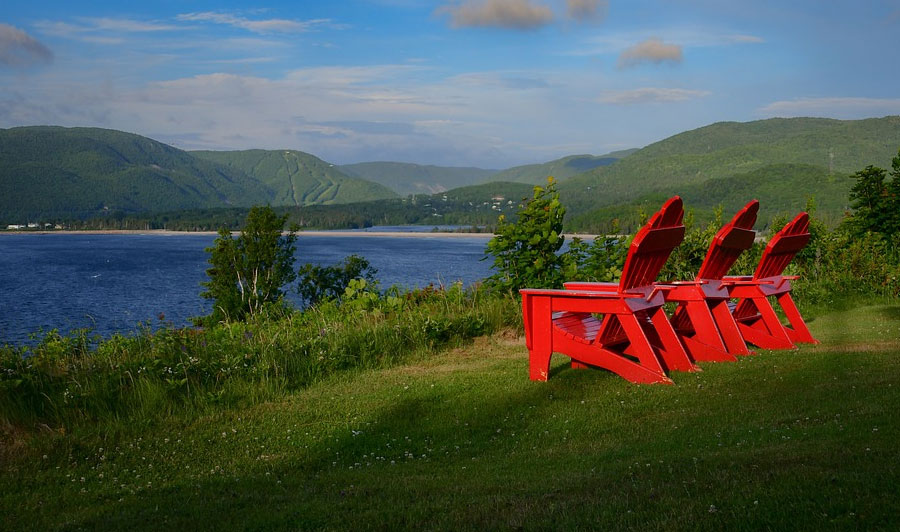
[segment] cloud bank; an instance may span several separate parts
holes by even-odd
[[[835,118],[856,119],[867,116],[881,116],[895,114],[900,114],[900,98],[839,97],[820,97],[818,98],[801,98],[773,102],[759,109],[761,115],[776,117],[823,116]]]
[[[181,21],[190,21],[209,22],[227,25],[247,30],[256,33],[301,33],[310,31],[317,26],[329,23],[330,19],[317,19],[302,21],[283,19],[273,19],[253,20],[229,14],[216,12],[198,12],[178,15],[176,18]]]
[[[616,91],[606,91],[597,99],[601,103],[620,105],[629,104],[658,103],[680,102],[695,98],[707,96],[712,93],[708,91],[673,88],[661,88],[646,87],[633,89]]]
[[[50,49],[23,31],[6,24],[0,23],[0,65],[19,68],[52,63],[54,55]]]
[[[681,46],[672,44],[667,44],[656,38],[651,38],[624,50],[619,57],[617,66],[621,69],[633,67],[643,63],[652,63],[659,64],[665,62],[680,63],[683,59]]]
[[[604,17],[608,8],[608,0],[567,0],[567,13],[570,18],[581,21],[600,19]]]
[[[552,10],[545,5],[533,3],[529,0],[468,0],[461,4],[440,6],[436,13],[449,15],[451,26],[456,28],[467,27],[492,27],[521,30],[533,30],[551,23],[554,18]]]

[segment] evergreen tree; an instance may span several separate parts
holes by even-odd
[[[886,170],[870,165],[864,169],[857,172],[851,176],[856,182],[849,193],[850,205],[853,210],[853,227],[858,233],[873,232],[881,232],[888,216],[887,207]]]
[[[266,304],[280,301],[283,296],[282,287],[297,278],[293,268],[296,235],[293,229],[286,236],[282,231],[288,215],[278,217],[271,208],[256,206],[251,209],[247,217],[245,226],[238,238],[233,238],[227,228],[222,228],[212,247],[205,249],[210,255],[208,261],[211,266],[206,272],[210,280],[201,284],[207,289],[200,296],[214,300],[213,313],[202,320],[207,324],[240,319],[257,314]]]

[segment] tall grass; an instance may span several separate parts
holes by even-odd
[[[341,371],[384,367],[460,344],[472,338],[521,324],[518,302],[509,298],[455,285],[446,290],[423,290],[381,297],[365,291],[344,303],[327,302],[301,312],[271,305],[262,316],[247,322],[232,322],[205,329],[164,328],[153,332],[149,327],[129,336],[117,335],[105,340],[90,336],[89,331],[77,331],[66,337],[52,331],[34,346],[0,347],[0,423],[23,427],[47,426],[58,429],[101,422],[108,425],[148,421],[185,409],[202,411],[216,405],[254,404],[275,398]]]

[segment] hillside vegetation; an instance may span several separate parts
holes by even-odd
[[[205,211],[221,221],[223,209],[245,209],[254,204],[301,208],[291,217],[311,227],[335,228],[404,223],[493,225],[509,204],[529,195],[532,184],[543,184],[551,174],[558,180],[561,201],[567,206],[566,231],[605,232],[619,219],[622,231],[633,229],[642,212],[652,212],[664,198],[679,193],[701,221],[712,218],[712,210],[720,205],[731,213],[753,197],[761,202],[760,221],[767,224],[774,215],[797,213],[813,198],[820,218],[832,225],[842,218],[851,181],[848,175],[870,164],[888,168],[900,144],[900,115],[882,118],[851,121],[809,118],[773,119],[744,123],[722,122],[676,135],[638,150],[628,150],[600,156],[574,155],[539,165],[526,165],[487,175],[490,170],[425,166],[400,163],[363,163],[338,167],[299,151],[185,152],[142,137],[114,131],[79,128],[18,128],[0,131],[0,222],[93,219],[88,226],[117,227],[173,227],[209,227],[214,218],[203,219]],[[450,188],[464,182],[484,182],[491,185]],[[343,171],[377,180],[380,184],[347,175]],[[440,190],[432,195],[418,192]]]
[[[288,214],[289,224],[297,223],[304,229],[351,229],[382,225],[452,225],[477,226],[483,230],[491,230],[501,213],[512,217],[521,200],[531,195],[532,186],[520,183],[493,182],[484,184],[458,188],[444,193],[344,204],[326,204],[288,207],[284,206],[274,207],[280,215]],[[80,229],[162,229],[193,231],[218,229],[223,226],[235,230],[242,228],[244,219],[250,208],[234,208],[193,209],[131,216],[123,219],[95,218],[71,223],[70,227]]]
[[[807,166],[782,167],[781,185],[770,171],[764,171],[766,183],[761,188],[751,183],[747,191],[759,199],[763,208],[778,200],[777,196],[785,192],[799,199],[783,206],[790,210],[801,209],[805,203],[804,196],[813,196],[824,205],[838,201],[830,195],[841,191],[827,183],[831,178],[851,173],[870,164],[888,167],[900,144],[900,115],[882,118],[851,121],[810,118],[772,119],[745,123],[723,122],[679,134],[646,147],[609,166],[596,169],[562,182],[559,188],[562,199],[572,214],[583,213],[594,209],[634,202],[650,193],[682,194],[694,187],[705,196],[717,187],[703,187],[705,183],[721,185],[725,182],[712,180],[732,178],[731,186],[737,186],[739,181],[760,178],[755,172],[774,165],[790,164]],[[820,167],[819,179],[810,179],[809,165]]]
[[[481,183],[497,171],[471,167],[446,167],[397,162],[365,162],[361,163],[339,166],[340,170],[349,175],[384,185],[400,195],[441,193],[451,189]]]
[[[514,167],[497,173],[490,177],[490,181],[516,182],[537,185],[543,184],[549,176],[553,176],[558,182],[597,168],[608,166],[638,150],[624,150],[600,156],[586,155],[572,155],[541,164],[533,164]]]
[[[806,207],[809,198],[813,198],[817,216],[830,226],[836,225],[848,208],[847,195],[853,183],[852,179],[845,173],[829,175],[827,169],[811,165],[799,164],[775,164],[761,167],[753,171],[728,177],[714,178],[704,182],[682,186],[677,189],[687,208],[694,212],[697,222],[705,222],[712,219],[714,210],[721,206],[727,219],[752,199],[760,200],[760,207],[757,227],[761,229],[776,216],[792,216]],[[651,213],[673,194],[660,191],[643,194],[625,203],[607,206],[571,216],[568,221],[569,226],[592,232],[606,232],[612,229],[612,220],[617,220],[620,230],[630,232],[640,226],[640,213]]]
[[[194,157],[186,152],[141,136],[118,131],[90,128],[23,127],[0,130],[0,214],[9,222],[34,219],[77,218],[108,213],[134,213],[155,210],[175,210],[196,207],[245,206],[268,201],[270,194],[265,185],[245,174]]]
[[[242,172],[265,184],[272,192],[270,203],[277,206],[350,203],[396,197],[395,193],[385,186],[346,175],[335,166],[307,153],[294,150],[245,150],[241,151],[193,151],[193,155]]]

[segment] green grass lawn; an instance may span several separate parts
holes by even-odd
[[[792,351],[763,351],[734,363],[704,364],[702,373],[674,373],[675,386],[635,386],[607,372],[568,370],[565,357],[557,356],[548,383],[529,382],[524,341],[509,334],[478,339],[473,345],[389,369],[345,373],[276,401],[244,409],[224,410],[198,418],[186,415],[104,436],[104,427],[84,427],[64,435],[48,431],[25,437],[7,428],[0,477],[0,529],[386,529],[611,529],[832,529],[897,530],[900,518],[900,305],[882,305],[821,314],[809,324],[823,344]]]

